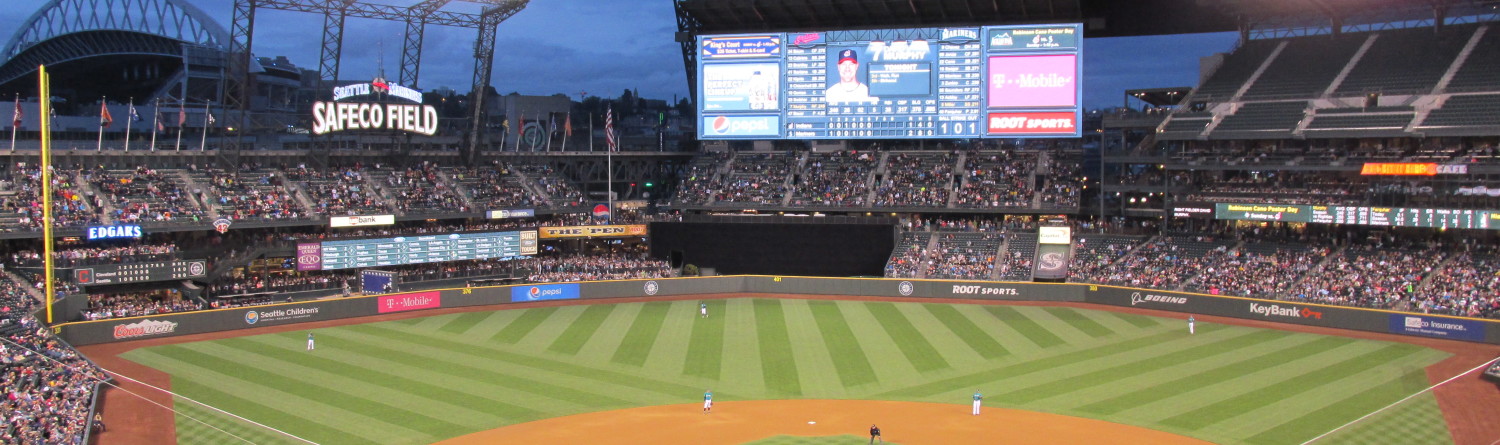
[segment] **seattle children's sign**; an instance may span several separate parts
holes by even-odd
[[[430,136],[436,134],[439,118],[436,108],[422,103],[422,96],[420,91],[385,81],[380,77],[370,82],[334,87],[332,102],[317,101],[313,103],[313,124],[310,132],[318,135],[349,130],[387,130],[402,131]],[[368,96],[401,99],[415,104],[380,102],[368,102],[344,101],[348,99]]]

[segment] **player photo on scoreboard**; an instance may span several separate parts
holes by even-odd
[[[828,85],[825,95],[828,104],[877,102],[882,98],[891,99],[901,97],[926,97],[933,94],[933,63],[936,54],[927,40],[900,40],[896,41],[874,41],[855,46],[830,46]]]
[[[859,49],[845,47],[834,52],[830,47],[831,60],[829,66],[829,85],[825,92],[825,101],[830,104],[877,102],[879,98],[871,95],[869,86],[866,80],[868,76],[868,69],[862,66],[861,61],[862,55]]]

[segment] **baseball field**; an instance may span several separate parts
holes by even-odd
[[[864,441],[867,423],[884,422],[885,438],[898,443],[999,443],[1027,424],[1081,422],[1126,428],[1098,434],[1162,433],[1181,437],[1177,443],[1268,444],[1301,443],[1418,392],[1432,384],[1425,368],[1450,356],[1448,352],[1413,344],[1201,321],[1191,336],[1184,320],[1069,306],[929,303],[814,299],[729,298],[706,300],[710,317],[699,317],[699,300],[566,305],[466,312],[149,346],[124,352],[120,357],[170,374],[170,388],[179,395],[234,414],[238,419],[177,398],[175,432],[178,443],[291,443],[362,444],[491,443],[496,439],[568,442],[570,437],[658,438],[657,443],[720,443],[813,444]],[[1324,443],[1454,443],[1438,402],[1429,391],[1329,435]],[[983,392],[986,412],[976,418],[968,414],[971,393]],[[702,393],[710,388],[716,396],[714,413],[701,415]],[[767,428],[763,419],[786,415],[799,421]],[[308,331],[317,334],[316,351],[305,350]],[[1059,428],[1058,434],[1070,433],[1093,426]]]

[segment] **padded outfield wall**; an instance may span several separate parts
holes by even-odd
[[[69,343],[76,346],[350,318],[442,308],[500,305],[537,301],[682,296],[735,293],[977,299],[1017,301],[1072,302],[1173,311],[1188,314],[1209,315],[1303,325],[1500,344],[1500,322],[1492,320],[1395,312],[1389,311],[1099,285],[977,281],[745,276],[534,284],[434,290],[273,305],[58,324],[53,329]]]

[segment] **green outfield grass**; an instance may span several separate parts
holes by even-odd
[[[1413,345],[1204,323],[1190,336],[1183,320],[1057,307],[962,305],[808,300],[733,299],[708,301],[711,318],[698,318],[698,301],[605,304],[454,314],[316,330],[318,350],[305,352],[306,330],[137,349],[125,357],[173,374],[173,389],[186,396],[319,443],[419,444],[531,420],[632,407],[699,402],[705,389],[712,388],[718,401],[801,398],[903,400],[967,405],[974,389],[985,392],[987,405],[1049,412],[1114,421],[1230,444],[1297,444],[1427,387],[1423,367],[1447,357],[1447,353]],[[1338,439],[1406,444],[1451,443],[1435,399],[1426,394],[1339,434]],[[226,432],[260,443],[292,443],[269,432],[178,402],[185,414],[224,422],[221,433],[180,416],[177,423],[181,444],[236,443]]]

